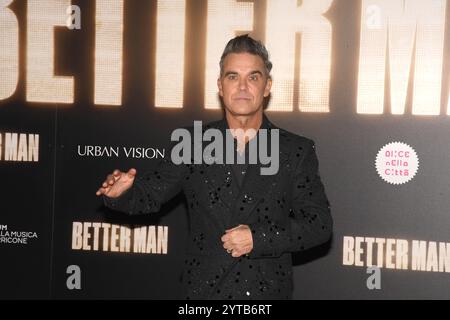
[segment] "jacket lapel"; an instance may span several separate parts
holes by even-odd
[[[235,227],[240,224],[247,224],[254,210],[258,203],[264,202],[279,176],[282,169],[286,164],[290,150],[283,140],[280,132],[279,149],[279,171],[274,175],[261,175],[261,168],[265,167],[259,162],[256,164],[249,164],[248,168],[241,187],[237,196],[235,199],[235,204],[228,225],[230,228]],[[272,144],[270,130],[278,128],[274,125],[264,116],[264,119],[262,128],[268,130],[268,134],[269,146],[271,142]]]
[[[228,208],[231,213],[227,220],[226,227],[231,228],[241,224],[246,224],[255,208],[258,203],[264,201],[279,176],[282,169],[286,164],[290,150],[288,146],[282,138],[282,134],[280,132],[279,149],[279,170],[277,174],[273,175],[262,175],[261,170],[264,166],[259,162],[256,164],[249,164],[241,187],[234,176],[232,168],[230,164],[221,164],[205,165],[205,169],[210,181],[210,192]],[[223,120],[212,123],[206,126],[207,129],[212,128],[219,129],[225,138],[228,127],[225,117]],[[271,138],[270,129],[279,129],[266,118],[265,114],[261,129],[268,129],[268,140],[272,143]],[[225,144],[222,151],[226,154]]]
[[[239,193],[239,186],[233,174],[232,168],[230,164],[226,164],[225,158],[222,164],[205,165],[205,170],[210,179],[210,192],[213,192],[215,197],[217,197],[223,204],[226,207],[231,211],[235,202],[236,197]],[[227,126],[227,123],[225,119],[206,125],[206,129],[213,128],[221,131],[223,138],[225,138]],[[223,143],[223,152],[226,153],[225,142]]]

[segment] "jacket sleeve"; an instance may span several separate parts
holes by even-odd
[[[287,224],[283,225],[278,225],[273,222],[268,223],[267,221],[256,223],[250,226],[253,238],[253,249],[249,256],[254,258],[263,257],[277,257],[286,252],[293,252],[305,250],[319,245],[328,241],[331,235],[333,222],[331,217],[329,203],[318,170],[318,160],[316,155],[314,143],[310,139],[306,146],[300,147],[304,149],[303,156],[297,165],[293,174],[292,187],[292,203],[289,210],[289,216]]]
[[[104,205],[111,209],[133,215],[145,214],[159,212],[161,205],[168,201],[180,192],[185,178],[187,169],[184,164],[177,165],[172,162],[169,156],[159,161],[154,170],[146,173],[141,177],[136,177],[132,187],[118,198],[111,198],[103,195]]]

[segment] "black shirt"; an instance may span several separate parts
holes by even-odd
[[[238,157],[242,157],[237,150],[237,139],[234,139],[234,164],[231,165],[233,173],[234,176],[240,187],[241,187],[245,177],[245,175],[248,169],[249,159],[249,142],[246,143],[245,148],[245,160],[244,164],[239,164],[237,163],[237,159]],[[269,128],[268,121],[265,116],[263,119],[260,129],[267,129]],[[227,123],[225,128],[229,129],[228,123]],[[251,139],[258,139],[258,136],[256,136]]]
[[[231,165],[235,179],[236,179],[240,187],[242,187],[242,184],[248,167],[249,157],[248,155],[249,151],[249,147],[248,143],[246,144],[245,149],[245,163],[243,164],[238,164],[237,162],[237,158],[240,157],[239,151],[237,151],[237,141],[235,138],[235,155],[234,160],[235,158],[235,164]]]

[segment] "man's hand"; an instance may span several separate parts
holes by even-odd
[[[107,176],[100,189],[96,193],[97,196],[104,195],[111,198],[116,198],[120,196],[132,186],[136,175],[136,169],[132,168],[126,173],[120,171],[116,169],[113,173]]]
[[[223,247],[234,257],[239,257],[243,255],[247,254],[251,252],[253,248],[253,239],[251,231],[248,225],[240,225],[234,228],[226,230],[226,232],[221,239],[223,243]]]

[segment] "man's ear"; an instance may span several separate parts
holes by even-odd
[[[270,78],[268,78],[264,92],[264,97],[268,97],[270,95],[270,91],[272,86],[272,79]]]
[[[219,94],[222,98],[223,96],[223,92],[221,80],[219,77],[217,80],[217,85],[219,90]]]

